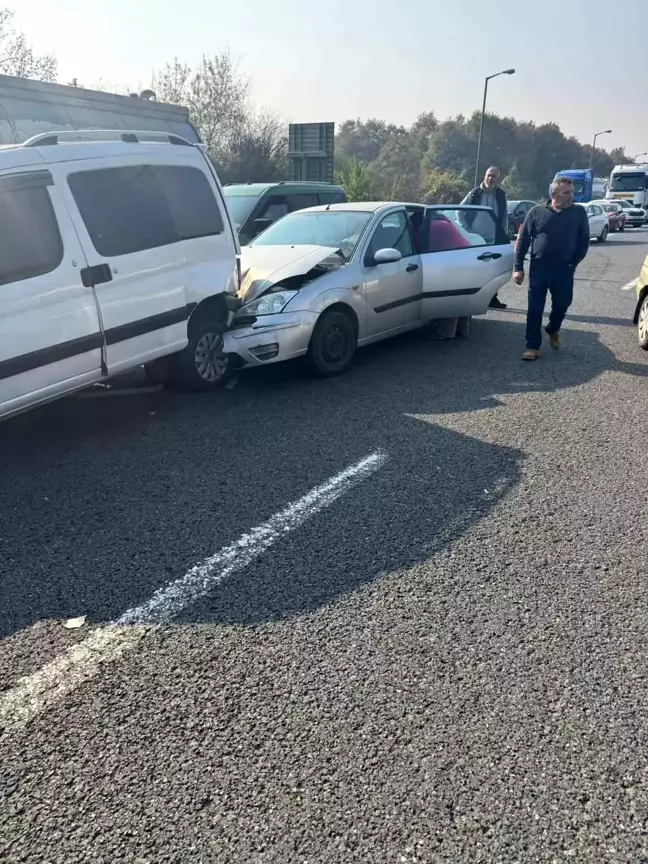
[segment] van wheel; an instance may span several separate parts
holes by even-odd
[[[308,357],[311,366],[321,377],[331,377],[343,374],[351,366],[357,343],[357,338],[354,325],[349,316],[342,311],[332,310],[321,315],[314,329],[309,346]]]
[[[227,360],[223,351],[223,337],[224,325],[216,320],[205,320],[190,329],[188,346],[177,356],[177,371],[179,379],[189,389],[196,391],[208,391],[216,389],[224,384],[227,376]]]

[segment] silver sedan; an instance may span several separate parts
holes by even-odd
[[[343,373],[351,364],[356,348],[411,330],[437,319],[469,320],[472,315],[486,313],[490,299],[512,276],[513,253],[508,237],[489,208],[453,205],[433,206],[362,202],[331,205],[299,211],[280,219],[242,250],[241,306],[224,338],[224,350],[234,366],[260,366],[307,355],[315,370],[325,377]]]

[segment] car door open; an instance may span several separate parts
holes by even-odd
[[[502,225],[496,219],[491,208],[450,205],[427,206],[421,241],[423,279],[422,318],[428,320],[450,317],[461,317],[485,313],[493,296],[511,278],[513,263],[513,248]]]

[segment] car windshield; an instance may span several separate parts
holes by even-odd
[[[258,196],[252,195],[240,195],[228,193],[227,187],[224,187],[223,191],[225,195],[227,208],[237,230],[239,230],[242,226],[258,200]]]
[[[626,192],[643,191],[646,185],[646,174],[643,172],[632,172],[634,173],[613,174],[611,179],[610,190],[618,192]]]
[[[629,202],[625,200],[620,200],[617,202],[622,209],[634,209],[634,205]]]
[[[605,211],[609,213],[613,213],[618,211],[618,205],[612,204],[603,204],[605,205],[601,205]]]
[[[507,209],[508,213],[512,213],[521,202],[519,201],[508,201],[507,204]]]
[[[277,245],[313,245],[330,247],[341,251],[346,261],[350,260],[366,227],[373,217],[373,212],[353,211],[346,210],[338,211],[303,211],[290,214],[279,220],[257,237],[250,246]]]

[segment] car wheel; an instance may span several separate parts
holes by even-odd
[[[637,329],[639,345],[643,350],[648,351],[648,294],[643,300],[639,311]]]
[[[620,231],[618,232],[623,232],[625,228],[625,225],[623,224],[621,224],[618,229]]]
[[[318,320],[312,335],[308,352],[308,358],[311,366],[317,374],[323,377],[331,377],[342,374],[350,367],[357,345],[357,337],[354,325],[349,315],[342,311],[332,310],[322,314]]]
[[[601,243],[606,241],[609,231],[607,224],[603,229],[600,236],[597,238],[597,242]]]
[[[227,360],[223,352],[223,324],[217,320],[203,320],[190,329],[188,346],[177,356],[177,366],[178,376],[182,383],[189,389],[197,391],[208,391],[216,389],[225,383],[227,372]]]

